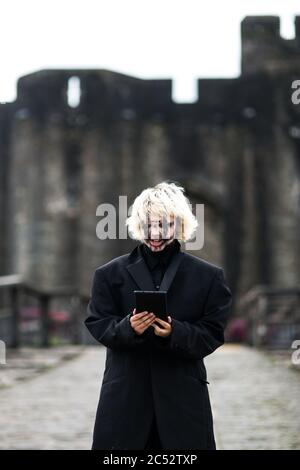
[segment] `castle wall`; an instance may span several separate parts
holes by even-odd
[[[9,105],[0,105],[0,158],[2,169],[0,213],[2,229],[0,236],[1,269],[3,274],[17,272],[44,290],[73,287],[83,294],[88,295],[94,268],[130,250],[137,244],[131,239],[118,239],[119,225],[116,219],[116,240],[98,239],[95,228],[102,218],[95,211],[100,204],[112,204],[119,211],[119,196],[127,196],[127,210],[140,191],[165,179],[175,180],[184,186],[192,203],[205,203],[205,244],[203,249],[192,253],[224,267],[227,278],[235,294],[242,294],[257,283],[296,286],[300,277],[299,248],[300,140],[299,107],[291,103],[291,81],[300,77],[299,50],[299,17],[296,18],[296,36],[293,41],[280,38],[278,17],[247,17],[242,24],[242,75],[234,79],[198,79],[199,100],[191,104],[176,104],[171,99],[171,80],[144,80],[105,70],[42,70],[19,79],[17,100]],[[68,79],[75,76],[80,79],[81,97],[78,107],[70,107],[67,100]]]

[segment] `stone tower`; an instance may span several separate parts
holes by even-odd
[[[172,80],[144,80],[106,70],[43,70],[19,78],[16,102],[0,105],[1,219],[0,250],[1,274],[20,273],[42,290],[71,287],[88,296],[94,268],[110,259],[132,249],[136,243],[130,239],[118,239],[118,220],[115,240],[99,240],[96,235],[96,226],[100,219],[96,214],[97,205],[111,203],[119,211],[119,196],[127,196],[129,207],[142,189],[166,179],[176,181],[184,186],[191,203],[205,203],[205,244],[203,249],[192,253],[222,266],[236,298],[258,283],[291,286],[299,285],[300,273],[299,226],[300,214],[300,105],[294,105],[291,99],[293,81],[300,78],[300,17],[296,17],[296,37],[292,40],[281,39],[279,32],[279,17],[246,17],[241,24],[242,54],[242,74],[234,79],[198,79],[198,101],[192,104],[176,104],[171,99]],[[67,98],[68,83],[73,76],[80,80],[81,98],[77,107],[70,107]]]

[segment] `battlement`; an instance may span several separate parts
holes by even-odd
[[[280,39],[287,42],[291,40],[287,40],[281,37],[280,32],[280,16],[246,16],[241,23],[241,35],[242,41],[245,39],[258,40],[256,41],[264,40],[268,38],[269,40]],[[295,39],[300,38],[300,16],[296,16],[294,20],[295,28]]]
[[[283,68],[286,68],[288,62],[290,63],[298,61],[300,50],[300,16],[295,16],[295,35],[294,39],[285,39],[280,34],[280,18],[277,16],[250,16],[244,18],[241,24],[241,35],[242,47],[241,68],[242,74],[253,73],[263,71],[276,72]]]
[[[248,16],[241,22],[242,56],[242,76],[234,79],[198,79],[198,101],[194,103],[175,103],[172,99],[172,79],[144,79],[104,69],[48,69],[38,71],[19,78],[17,85],[17,98],[10,108],[10,114],[22,119],[31,117],[42,123],[50,115],[52,120],[61,123],[65,122],[80,126],[89,123],[107,122],[121,119],[132,120],[152,119],[165,120],[187,119],[220,122],[238,118],[239,112],[236,97],[237,90],[243,87],[245,75],[264,74],[275,76],[280,72],[298,74],[299,66],[300,40],[300,16],[295,17],[295,39],[283,39],[280,34],[280,18],[276,16]],[[79,89],[79,101],[73,109],[68,102],[70,80],[76,78]],[[249,103],[244,105],[249,108]],[[4,106],[0,104],[0,109]]]
[[[17,101],[20,106],[30,109],[32,113],[42,118],[46,113],[59,112],[70,112],[67,99],[68,83],[71,78],[75,77],[79,80],[80,92],[80,100],[75,112],[107,120],[114,118],[125,112],[126,117],[135,115],[139,117],[156,112],[161,109],[165,111],[172,103],[172,81],[167,79],[163,80],[146,80],[107,70],[61,69],[52,69],[50,70],[43,70],[21,77],[17,84]]]
[[[172,100],[172,79],[142,79],[107,70],[67,70],[53,69],[51,70],[42,70],[22,77],[18,80],[16,108],[20,110],[26,110],[27,114],[38,118],[40,123],[48,115],[57,116],[70,122],[70,116],[75,116],[74,121],[79,115],[80,120],[92,122],[115,120],[124,118],[129,120],[136,119],[151,118],[167,120],[180,118],[193,119],[220,119],[221,114],[223,119],[229,108],[228,97],[234,84],[237,79],[198,79],[198,85],[199,97],[196,103],[177,103]],[[80,102],[74,110],[70,109],[67,102],[67,93],[68,83],[71,77],[76,77],[80,83]]]
[[[241,36],[242,40],[249,39],[259,41],[268,38],[272,40],[280,38],[280,18],[277,16],[246,16],[241,23]]]

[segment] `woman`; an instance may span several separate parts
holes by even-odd
[[[224,343],[224,331],[228,318],[232,297],[231,292],[225,281],[223,269],[191,254],[183,252],[179,240],[186,241],[192,239],[198,224],[191,210],[183,188],[173,183],[162,182],[154,187],[145,189],[134,201],[131,214],[126,221],[131,236],[140,242],[130,253],[118,257],[97,268],[94,275],[85,324],[96,340],[107,348],[105,366],[94,428],[92,449],[117,449],[188,450],[215,449],[212,414],[208,392],[206,370],[202,360]],[[135,312],[134,290],[156,290],[167,291],[168,309],[168,322],[155,317],[155,312]]]

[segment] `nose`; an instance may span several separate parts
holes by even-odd
[[[161,237],[160,228],[158,226],[152,226],[151,229],[151,238],[155,240],[161,239],[159,238]]]

